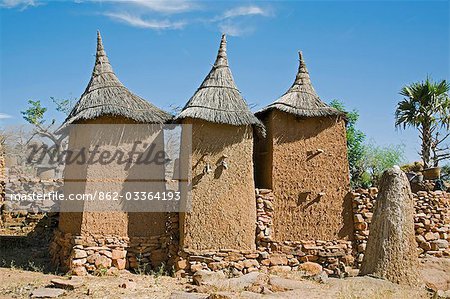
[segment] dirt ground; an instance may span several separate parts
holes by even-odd
[[[282,278],[283,283],[287,283],[288,287],[278,292],[270,292],[266,294],[261,294],[247,290],[222,289],[211,287],[197,290],[203,293],[187,292],[193,288],[192,283],[185,278],[174,278],[166,276],[146,275],[138,275],[123,271],[117,276],[105,276],[101,277],[91,276],[83,278],[84,285],[74,290],[67,290],[63,298],[180,298],[313,298],[413,298],[433,298],[433,292],[427,291],[425,287],[417,289],[396,285],[386,281],[370,277],[350,277],[343,279],[329,278],[324,284],[302,278],[294,272],[276,273],[276,279]],[[58,275],[37,272],[18,268],[12,265],[0,269],[0,298],[28,298],[32,292],[37,288],[51,285],[50,281],[54,278],[66,278]],[[446,290],[450,288],[450,259],[443,259],[431,258],[424,260],[421,264],[421,270],[426,284],[430,287]],[[125,283],[126,287],[122,287]]]

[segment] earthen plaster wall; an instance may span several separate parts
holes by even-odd
[[[192,123],[192,210],[187,213],[181,213],[180,218],[181,244],[182,248],[195,250],[227,248],[232,249],[255,249],[255,228],[256,210],[254,202],[254,186],[252,152],[253,154],[253,147],[252,127],[248,126],[235,126],[209,123],[204,121],[188,119],[185,123]],[[224,158],[229,169],[224,168],[221,163]],[[205,171],[208,164],[211,171]]]
[[[286,113],[275,110],[271,112],[266,122],[270,131],[269,136],[273,153],[270,167],[272,184],[258,187],[272,188],[274,193],[273,238],[278,241],[351,239],[353,232],[351,198],[345,198],[350,189],[345,129],[345,122],[341,119],[323,117],[319,118],[306,118],[302,119]],[[265,184],[271,179],[264,179]]]
[[[165,229],[165,213],[161,212],[144,213],[136,212],[123,212],[118,210],[133,209],[139,211],[139,206],[133,206],[135,202],[126,200],[125,196],[117,201],[90,201],[79,203],[71,203],[67,205],[78,205],[78,209],[83,209],[84,213],[61,213],[59,227],[61,231],[84,235],[90,234],[128,236],[149,236],[162,234]],[[64,175],[65,185],[65,193],[86,194],[93,194],[97,192],[116,192],[124,195],[124,192],[161,192],[165,191],[164,172],[164,165],[132,164],[128,170],[122,165],[113,162],[106,165],[88,163],[80,165],[71,164],[66,167]],[[134,142],[139,141],[156,145],[154,151],[163,151],[163,131],[150,124],[148,130],[140,126],[132,126],[136,122],[120,117],[102,117],[98,119],[82,122],[91,126],[78,126],[70,131],[69,138],[69,149],[78,149],[84,147],[92,149],[98,145],[100,151],[108,151],[112,153],[119,149],[127,155],[130,151]],[[158,203],[148,202],[149,205]],[[115,126],[101,126],[112,124]],[[142,150],[143,146],[137,149]]]

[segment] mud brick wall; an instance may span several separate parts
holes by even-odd
[[[418,249],[419,257],[435,256],[438,257],[450,257],[450,249],[449,245],[450,239],[450,193],[442,191],[419,191],[413,194],[415,205],[415,215],[414,220],[415,224],[416,240],[418,244]],[[371,188],[367,190],[363,189],[356,190],[352,193],[353,201],[354,224],[355,228],[354,245],[356,260],[356,266],[360,265],[363,259],[367,241],[369,235],[371,222],[373,214],[373,209],[378,191],[377,188]]]

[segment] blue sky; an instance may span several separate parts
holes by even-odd
[[[101,31],[107,53],[118,77],[130,90],[160,107],[169,110],[172,105],[183,106],[200,84],[210,69],[217,52],[221,32],[228,33],[228,56],[235,80],[245,99],[257,109],[267,105],[285,92],[293,82],[297,68],[297,50],[303,51],[315,87],[322,100],[328,102],[335,98],[343,101],[348,108],[358,110],[360,114],[359,128],[379,145],[405,144],[407,160],[418,160],[419,141],[415,130],[397,131],[394,126],[394,113],[396,104],[401,98],[397,93],[403,85],[423,79],[428,75],[436,79],[449,79],[450,60],[449,1],[227,1],[148,1],[140,0],[118,1],[83,1],[0,0],[0,124],[5,125],[23,123],[20,113],[27,105],[28,99],[38,99],[53,109],[50,98],[75,98],[81,95],[88,82],[93,67],[97,28]],[[62,120],[64,115],[52,112],[47,117]]]

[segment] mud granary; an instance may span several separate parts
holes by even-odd
[[[120,82],[114,73],[104,50],[101,37],[98,33],[96,61],[89,84],[67,119],[65,125],[78,124],[69,134],[69,148],[91,147],[98,143],[103,148],[128,147],[136,140],[149,140],[164,145],[163,123],[189,124],[190,128],[189,162],[180,161],[180,169],[191,172],[190,184],[191,194],[190,210],[186,212],[131,212],[109,211],[84,204],[75,212],[69,209],[61,211],[59,225],[51,249],[54,261],[80,275],[103,268],[137,268],[143,263],[155,267],[163,262],[184,269],[181,265],[206,252],[214,252],[230,261],[239,253],[256,262],[259,255],[255,237],[257,218],[255,188],[274,189],[273,236],[280,241],[310,239],[336,240],[345,234],[345,212],[344,198],[349,188],[344,116],[321,101],[312,87],[304,60],[300,58],[299,72],[293,85],[283,97],[254,115],[243,98],[235,83],[228,63],[225,34],[222,38],[216,60],[210,72],[179,114],[174,117],[132,93]],[[124,192],[124,182],[132,180],[153,180],[160,175],[161,184],[141,185],[142,190],[165,191],[164,168],[148,170],[141,166],[125,170],[115,165],[72,165],[66,168],[64,178],[66,191],[77,193],[99,191]],[[129,124],[152,124],[152,130],[126,131]],[[97,129],[83,125],[101,124]],[[105,125],[115,125],[113,130],[105,129]]]
[[[255,145],[255,169],[256,185],[261,188],[272,189],[274,193],[273,238],[278,241],[320,239],[325,240],[342,239],[352,235],[351,199],[344,200],[350,188],[346,140],[345,115],[321,101],[313,87],[302,53],[299,52],[299,68],[294,82],[287,92],[274,102],[256,113],[259,119],[264,123],[267,133],[266,138],[257,138]]]

